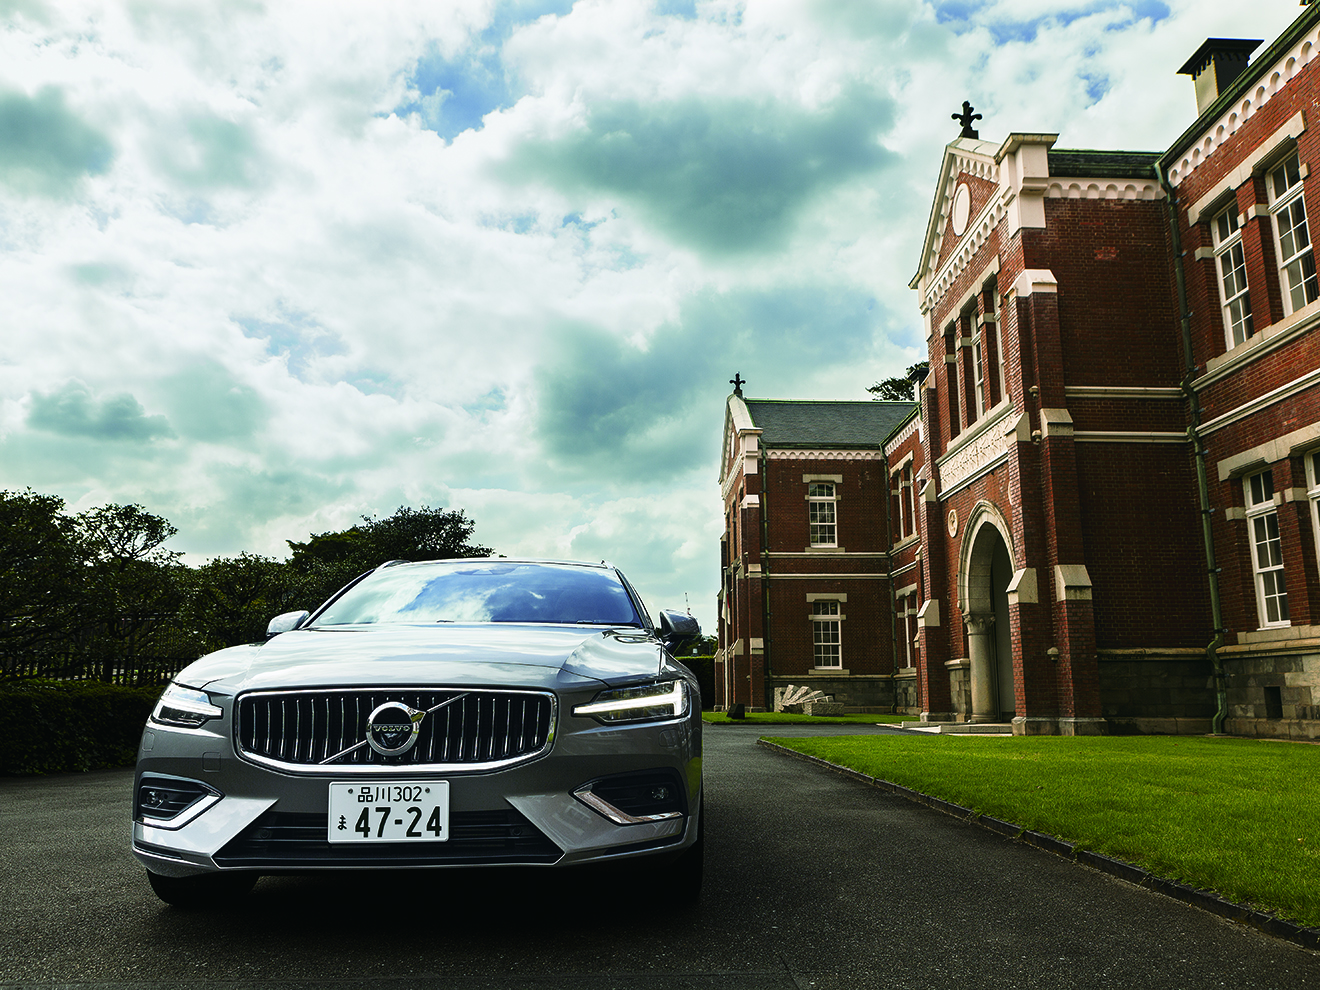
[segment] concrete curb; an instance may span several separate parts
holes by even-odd
[[[1216,915],[1247,925],[1274,937],[1289,941],[1309,949],[1320,949],[1320,929],[1307,928],[1244,905],[1229,901],[1211,892],[1153,875],[1141,867],[1091,851],[1077,849],[1075,845],[1050,835],[1026,829],[1012,823],[976,813],[970,809],[788,748],[761,738],[756,743],[770,750],[841,773],[860,782],[1047,851],[1145,888],[1156,891]]]

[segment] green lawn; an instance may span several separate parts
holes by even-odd
[[[847,714],[839,716],[812,716],[789,713],[767,712],[749,713],[741,720],[730,719],[723,711],[703,711],[702,717],[705,722],[712,725],[748,725],[801,724],[893,724],[914,720],[913,716],[882,714]]]
[[[1144,867],[1151,873],[1213,891],[1235,902],[1251,904],[1308,926],[1320,926],[1320,748],[1314,745],[1200,737],[1058,737],[1004,738],[943,735],[913,738],[893,736],[771,739],[778,744],[969,808]]]

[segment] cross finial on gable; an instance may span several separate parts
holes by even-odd
[[[742,380],[739,373],[735,373],[735,379],[730,380],[730,384],[734,385],[734,395],[742,398],[742,385],[746,384],[746,380]]]
[[[983,119],[980,113],[973,113],[974,107],[967,101],[963,101],[961,114],[957,113],[951,115],[951,119],[958,120],[962,126],[960,137],[967,137],[979,139],[979,132],[971,126],[975,120]]]

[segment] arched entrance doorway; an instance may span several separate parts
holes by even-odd
[[[991,503],[981,502],[973,509],[964,540],[960,578],[960,595],[968,641],[972,703],[971,721],[994,722],[1011,720],[1015,714],[1016,686],[1007,590],[1014,572],[1013,557],[1010,548],[1011,534],[1003,517]]]

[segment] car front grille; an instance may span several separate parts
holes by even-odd
[[[558,860],[563,853],[549,838],[516,810],[485,812],[453,812],[450,816],[450,839],[445,842],[407,843],[373,843],[369,846],[328,842],[326,814],[265,812],[212,857],[218,865],[226,868],[311,869],[322,867],[410,867],[449,865],[550,864]]]
[[[238,697],[234,736],[240,754],[254,762],[296,772],[341,773],[348,769],[376,772],[431,769],[444,771],[493,769],[528,760],[545,751],[553,739],[556,711],[554,695],[542,692],[419,688],[391,690],[348,689],[250,693]],[[425,714],[413,747],[398,755],[383,755],[366,742],[367,720],[378,705],[397,701]]]

